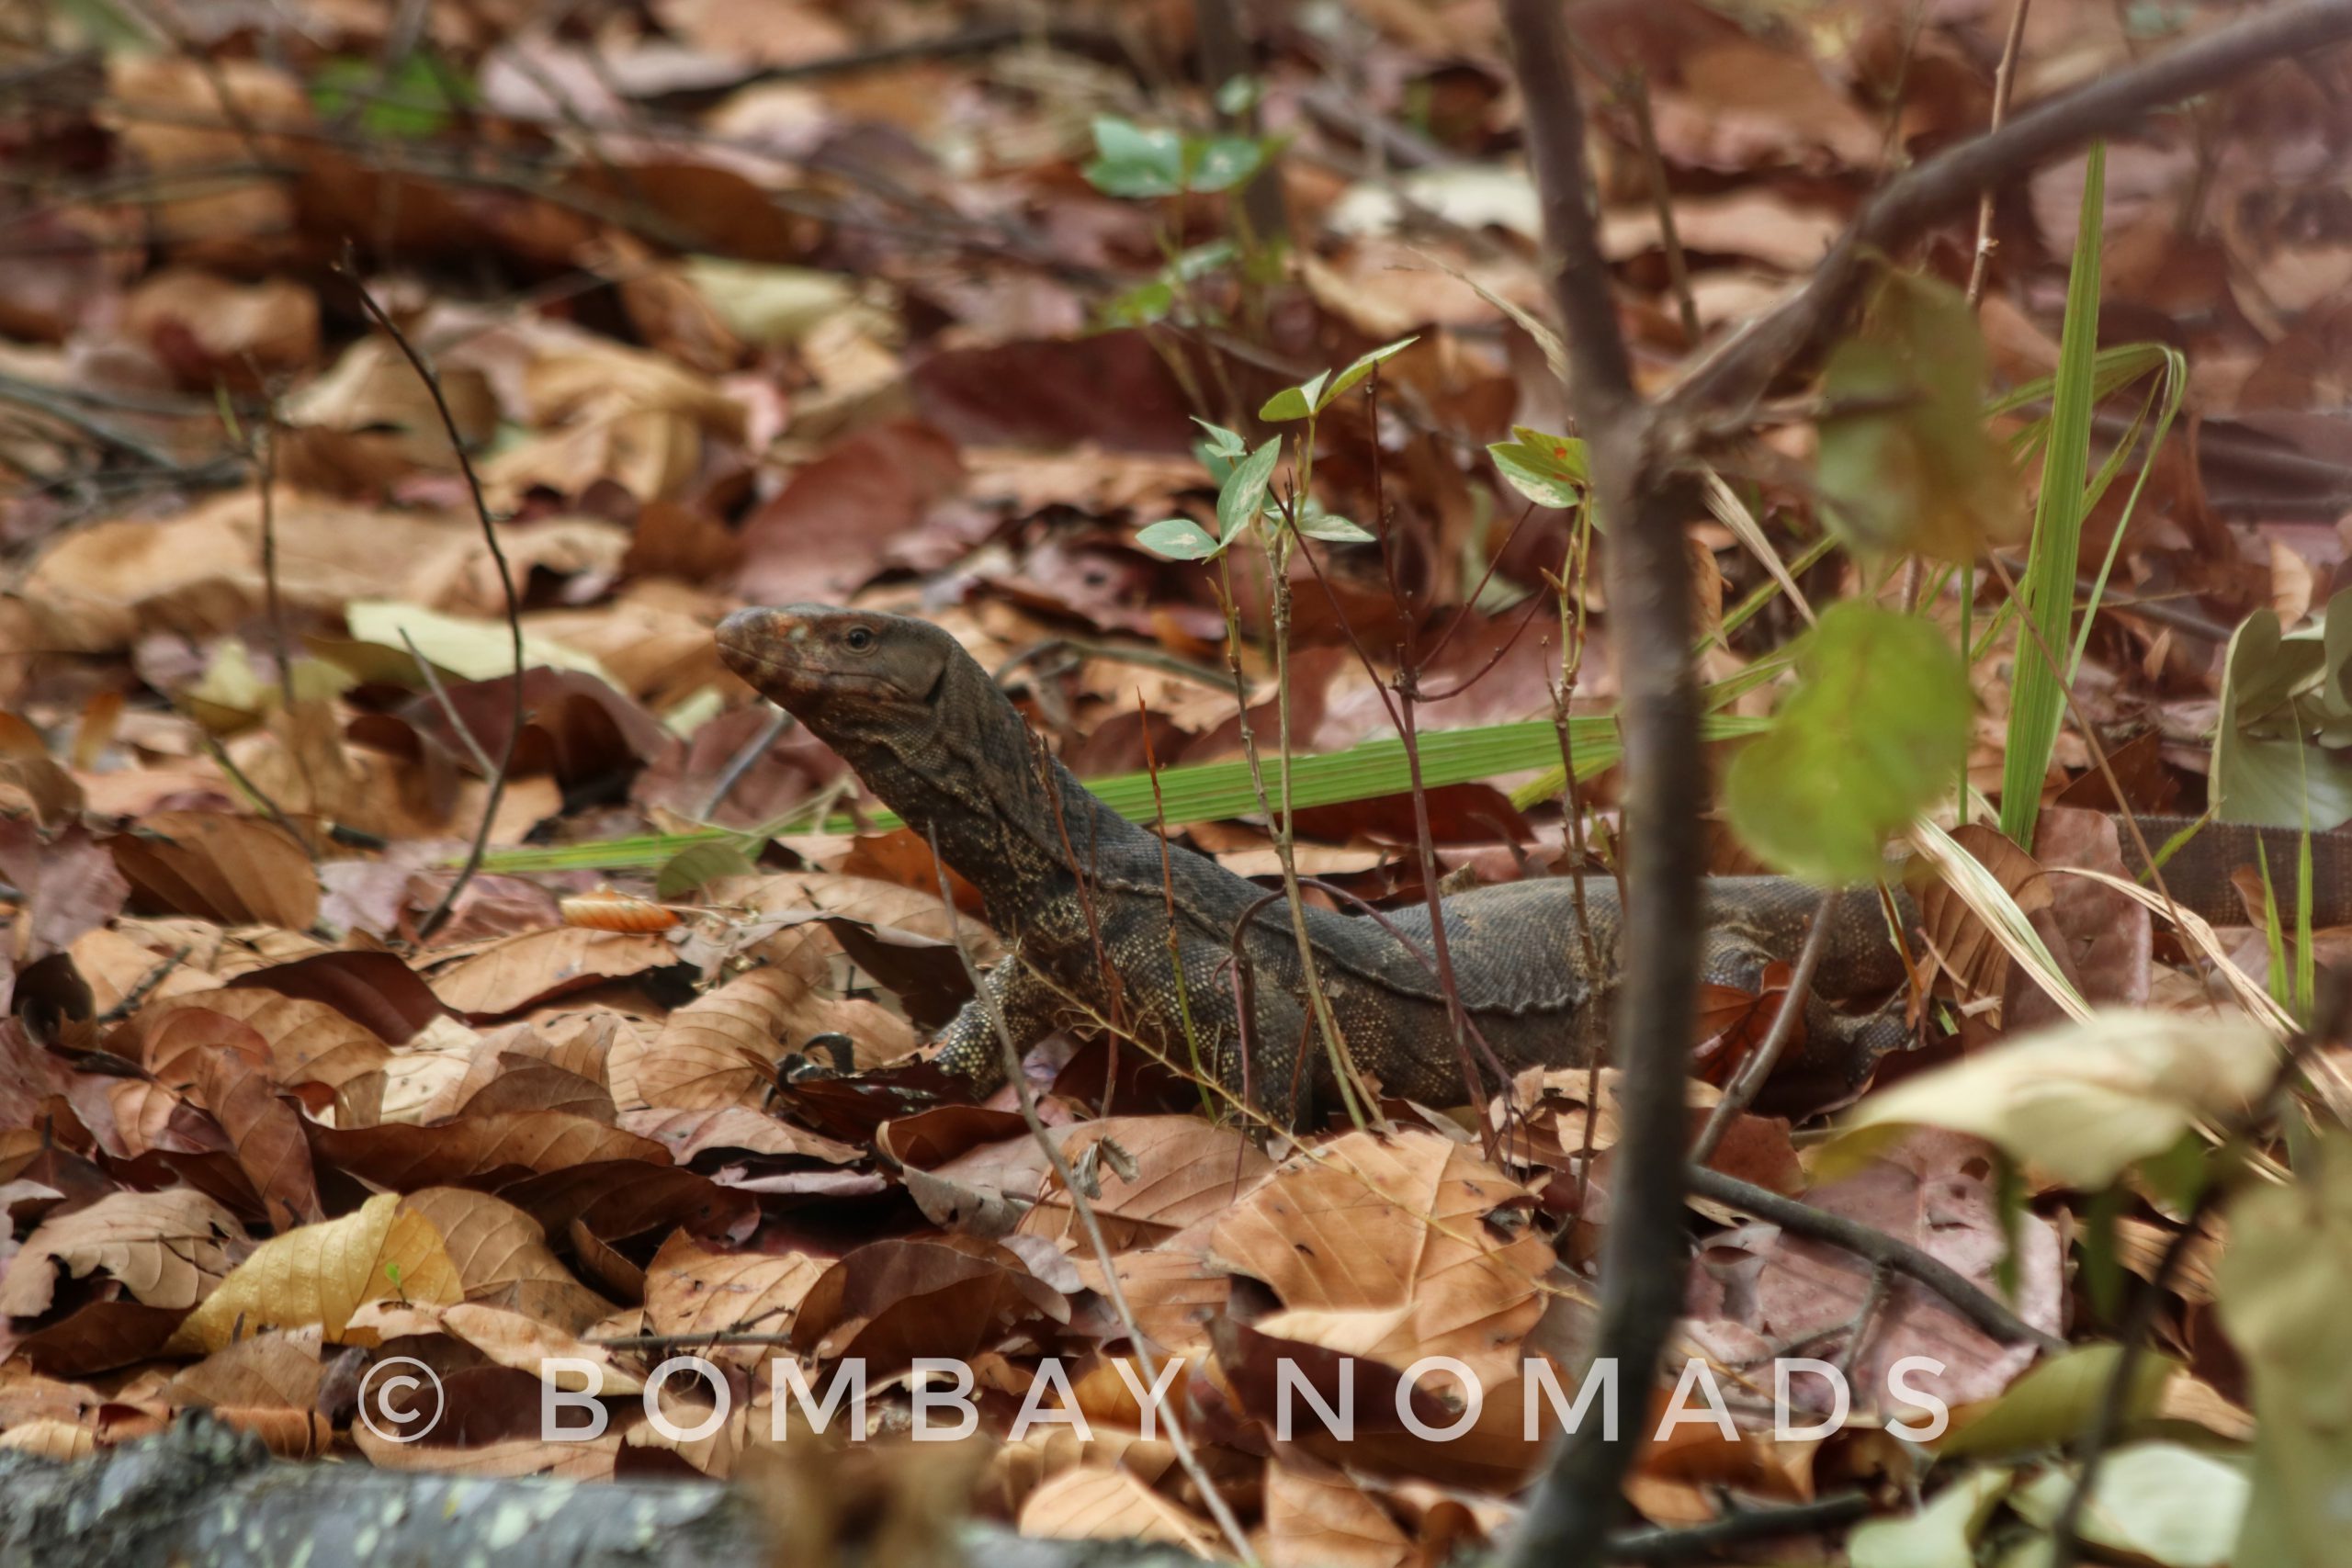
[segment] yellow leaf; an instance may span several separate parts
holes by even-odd
[[[265,1329],[321,1325],[328,1341],[338,1342],[359,1306],[387,1298],[450,1305],[463,1298],[459,1274],[432,1222],[401,1209],[401,1195],[385,1192],[368,1200],[358,1211],[335,1220],[303,1226],[265,1243],[227,1278],[181,1325],[166,1354],[209,1353]]]

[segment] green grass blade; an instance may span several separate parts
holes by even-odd
[[[2022,593],[2025,606],[2051,653],[2062,658],[2071,646],[2075,568],[2084,513],[2091,416],[2098,381],[2097,345],[2101,223],[2103,215],[2104,148],[2096,145],[2090,152],[2077,238],[2066,299],[2041,486]],[[2028,635],[2019,637],[2003,778],[2001,830],[2017,843],[2030,846],[2038,818],[2041,783],[2053,751],[2064,702],[2061,673]]]
[[[1552,720],[1540,719],[1423,733],[1419,739],[1423,782],[1431,788],[1557,765],[1558,738]],[[1392,736],[1367,741],[1340,752],[1295,757],[1291,771],[1293,804],[1300,807],[1334,805],[1408,792],[1411,781],[1402,741]],[[508,874],[656,866],[697,843],[755,840],[756,835],[711,829],[496,851],[485,857],[483,869]],[[1245,761],[1161,769],[1159,780],[1168,821],[1178,824],[1222,819],[1253,813],[1257,804]],[[1581,774],[1611,765],[1623,752],[1615,717],[1606,714],[1572,718],[1571,736]],[[1124,817],[1148,823],[1155,817],[1150,774],[1140,772],[1089,781],[1089,788]],[[1724,739],[1755,734],[1769,727],[1768,719],[1715,713],[1703,721],[1707,739]],[[839,834],[894,828],[899,818],[878,810],[860,817],[836,813],[822,823],[821,831]]]

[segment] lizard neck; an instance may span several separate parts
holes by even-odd
[[[991,925],[1013,937],[1068,913],[1083,871],[1114,863],[1129,851],[1128,840],[1143,832],[1104,806],[1036,741],[1017,710],[977,665],[959,663],[951,669],[922,722],[877,731],[820,730],[880,799],[934,847],[942,859],[982,893]]]

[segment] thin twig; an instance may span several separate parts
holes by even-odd
[[[283,705],[289,716],[295,706],[296,694],[278,573],[275,498],[277,471],[275,410],[266,412],[254,434],[253,454],[258,484],[261,533],[261,562],[264,579],[266,612]]]
[[[499,574],[509,631],[513,663],[510,720],[501,757],[491,773],[481,820],[464,862],[436,906],[416,928],[420,942],[428,939],[447,915],[481,866],[526,722],[524,637],[519,619],[519,598],[512,569],[502,546],[475,468],[436,373],[401,329],[392,320],[346,263],[337,268],[356,293],[366,313],[385,332],[425,384],[466,481],[483,537]]]
[[[141,439],[97,421],[73,405],[79,400],[67,392],[9,375],[0,374],[0,400],[30,410],[101,446],[174,475],[183,472],[187,467],[169,454]]]
[[[1987,131],[1997,131],[2005,121],[2020,54],[2030,0],[2015,0],[2003,51],[1996,73]],[[1989,186],[1980,197],[1976,238],[1965,298],[1972,310],[1981,303],[1988,276],[1990,257],[1996,244],[1993,233],[1996,195]]]
[[[1679,239],[1663,157],[1657,139],[1646,73],[1635,66],[1617,86],[1615,96],[1631,112],[1655,209],[1660,223],[1660,237],[1669,280],[1688,346],[1695,350],[1701,341],[1702,328],[1690,279],[1687,255]]]
[[[404,625],[397,629],[402,644],[411,654],[445,718],[482,776],[487,780],[497,769],[470,727],[461,716],[433,663],[419,649]]]
[[[1795,1504],[1742,1509],[1694,1525],[1629,1529],[1610,1537],[1604,1557],[1611,1563],[1644,1565],[1647,1568],[1719,1558],[1724,1548],[1831,1529],[1860,1518],[1871,1513],[1871,1500],[1864,1493],[1849,1491]]]
[[[271,795],[260,788],[231,757],[220,741],[198,724],[198,741],[208,756],[261,810],[267,818],[288,833],[315,865],[320,856],[310,838]],[[183,709],[181,716],[188,716]]]
[[[1690,1150],[1689,1158],[1695,1164],[1704,1164],[1713,1153],[1734,1119],[1750,1103],[1766,1082],[1804,1014],[1810,987],[1824,954],[1832,920],[1831,902],[1838,895],[1826,894],[1817,906],[1785,990],[1766,1037],[1737,1070]]]
[[[1834,1245],[1868,1261],[1894,1269],[1931,1290],[1986,1335],[2005,1344],[2028,1344],[2052,1354],[2064,1350],[2065,1341],[2027,1323],[2012,1310],[1934,1257],[1878,1229],[1709,1168],[1694,1166],[1688,1174],[1691,1195],[1724,1204],[1781,1226],[1783,1230]]]
[[[775,707],[756,736],[731,757],[714,783],[698,815],[703,821],[710,821],[751,767],[763,758],[789,728],[793,721],[791,714],[784,708]]]
[[[193,952],[193,944],[182,944],[140,977],[114,1006],[96,1015],[93,1021],[102,1025],[119,1022],[137,1012],[148,998]]]

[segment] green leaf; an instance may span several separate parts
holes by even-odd
[[[1586,445],[1581,439],[1546,434],[1525,426],[1512,426],[1513,441],[1491,444],[1487,447],[1502,477],[1521,494],[1538,505],[1567,510],[1582,503],[1589,485],[1589,459]]]
[[[2165,1156],[2199,1123],[2231,1122],[2269,1083],[2279,1052],[2268,1032],[2245,1017],[2114,1010],[1996,1044],[1954,1064],[1918,1074],[1871,1094],[1843,1120],[1838,1136],[1817,1154],[1816,1179],[1851,1168],[1899,1126],[1929,1125],[1978,1135],[2077,1191],[2099,1190],[2142,1160]]]
[[[2251,1373],[2256,1428],[2254,1487],[2235,1561],[2250,1564],[2320,1564],[2340,1561],[2346,1529],[2341,1505],[2345,1477],[2352,1467],[2352,1314],[2344,1310],[2352,1294],[2352,1139],[2335,1130],[2321,1137],[2312,1158],[2297,1160],[2294,1182],[2284,1187],[2252,1185],[2233,1200],[2228,1213],[2230,1244],[2216,1264],[2219,1317],[2227,1336]]]
[[[1190,140],[1183,144],[1183,187],[1202,193],[1220,192],[1246,181],[1262,166],[1266,152],[1258,140],[1235,137]]]
[[[2321,627],[2283,635],[2276,613],[2265,607],[2253,613],[2233,633],[2225,656],[2212,767],[2213,809],[2226,820],[2324,831],[2352,818],[2352,755],[2340,749],[2347,741],[2345,690],[2352,661],[2352,588],[2336,593],[2324,611]]]
[[[1207,434],[1208,438],[1204,445],[1209,453],[1218,457],[1233,459],[1240,458],[1247,450],[1246,444],[1240,435],[1233,431],[1200,419],[1196,416],[1193,419]]]
[[[1418,335],[1410,335],[1367,352],[1339,373],[1315,401],[1315,407],[1318,412],[1365,378],[1376,366],[1392,357],[1418,340]]]
[[[1377,542],[1375,536],[1351,520],[1336,514],[1319,512],[1298,520],[1298,532],[1307,537],[1326,542],[1357,544]]]
[[[1173,286],[1163,278],[1150,280],[1114,297],[1102,304],[1098,311],[1098,319],[1108,326],[1150,325],[1165,320],[1172,310],[1175,297]]]
[[[2252,1489],[2245,1464],[2229,1456],[2204,1452],[2177,1443],[2143,1442],[2113,1450],[2099,1467],[2081,1518],[2080,1534],[2084,1543],[2124,1554],[2131,1562],[2165,1568],[2224,1568],[2232,1562]],[[2011,1506],[2030,1522],[2046,1529],[2054,1522],[2076,1480],[2074,1466],[2045,1472],[2011,1495]]]
[[[2076,1346],[2032,1368],[1973,1418],[1961,1419],[1937,1446],[1939,1459],[2006,1457],[2059,1449],[2086,1429],[2104,1401],[2121,1353],[2118,1345]],[[2178,1360],[2149,1353],[2139,1359],[2123,1410],[2127,1422],[2144,1420],[2156,1413],[2165,1384],[2182,1368]]]
[[[1182,560],[1200,560],[1213,558],[1224,547],[1222,542],[1213,536],[1200,525],[1188,518],[1173,517],[1148,525],[1139,531],[1136,543],[1164,558]]]
[[[1851,1568],[1975,1568],[1975,1541],[1995,1510],[2011,1488],[2012,1472],[2004,1467],[1973,1472],[1956,1480],[1915,1513],[1901,1517],[1871,1519],[1855,1527],[1846,1545]]]
[[[347,55],[321,62],[310,84],[311,99],[323,118],[341,118],[355,101],[361,103],[356,123],[363,135],[393,140],[422,140],[444,130],[468,95],[430,55],[420,51],[407,54],[388,75],[382,75],[378,61]]]
[[[1219,113],[1230,117],[1237,117],[1246,113],[1259,102],[1262,85],[1258,78],[1246,74],[1236,74],[1218,86],[1214,100]]]
[[[2019,608],[2040,633],[2019,631],[2002,778],[2001,830],[2016,843],[2033,845],[2041,792],[2063,716],[2069,671],[2052,668],[2052,660],[2070,649],[2082,525],[2087,505],[2085,491],[2092,415],[2098,379],[2097,347],[2105,162],[2103,145],[2094,145],[2089,156],[2064,318],[2050,425]]]
[[[1304,418],[1319,407],[1317,399],[1330,374],[1325,370],[1307,382],[1278,392],[1261,406],[1258,417],[1270,422],[1283,422]]]
[[[661,867],[654,883],[657,898],[675,899],[723,876],[752,874],[757,869],[753,862],[734,842],[701,842],[684,849]]]
[[[1281,437],[1272,438],[1235,467],[1221,488],[1217,507],[1220,540],[1229,541],[1258,516],[1263,508],[1282,445]]]
[[[1784,704],[1771,733],[1737,754],[1725,781],[1729,818],[1745,841],[1766,860],[1795,874],[1832,885],[1869,883],[1883,874],[1883,844],[1950,788],[1965,759],[1973,701],[1964,669],[1939,630],[1928,623],[1850,599],[1831,606],[1797,647],[1798,688]]]
[[[1106,195],[1129,198],[1145,198],[1177,195],[1183,187],[1184,145],[1175,131],[1165,130],[1147,130],[1121,118],[1099,117],[1092,124],[1098,156],[1081,171],[1087,181]]]
[[[1557,762],[1561,745],[1549,718],[1426,732],[1418,739],[1424,785],[1429,788],[1495,778]],[[1295,807],[1332,805],[1403,794],[1411,788],[1411,771],[1400,741],[1391,735],[1334,753],[1296,755],[1290,764],[1291,795]],[[692,833],[643,835],[608,840],[493,851],[483,863],[494,871],[526,873],[593,868],[620,869],[660,865],[690,842],[741,839],[743,835],[716,829]],[[1176,824],[1219,820],[1254,813],[1258,797],[1245,760],[1163,768],[1157,778],[1167,822]],[[1614,715],[1577,715],[1569,723],[1579,778],[1590,778],[1616,763],[1623,750]],[[1140,772],[1087,780],[1088,787],[1111,808],[1141,824],[1158,818],[1153,775]],[[1766,720],[1711,710],[1702,720],[1703,739],[1718,741],[1759,734]],[[891,813],[875,811],[854,818],[843,812],[824,820],[821,830],[840,836],[899,826]]]
[[[2021,501],[2007,455],[1987,428],[1982,410],[1986,355],[1973,313],[1959,292],[1932,278],[1894,273],[1882,285],[1860,333],[1837,346],[1825,368],[1823,396],[1833,412],[1820,421],[1817,476],[1824,521],[1857,549],[1871,552],[1917,551],[1961,562],[1973,559],[1988,540],[2014,536],[2021,521]]]

